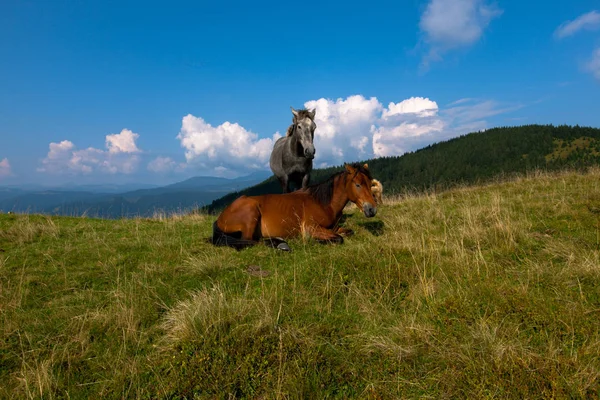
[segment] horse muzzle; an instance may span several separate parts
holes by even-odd
[[[314,147],[312,148],[305,148],[304,153],[305,158],[310,159],[314,159],[315,155],[315,151]]]
[[[373,217],[375,216],[377,212],[377,208],[372,205],[373,204],[368,203],[364,203],[362,208],[363,210],[364,215],[369,218]]]

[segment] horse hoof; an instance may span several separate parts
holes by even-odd
[[[265,241],[266,245],[275,249],[283,251],[288,251],[288,252],[292,251],[288,244],[281,238],[277,237],[273,237],[275,238],[270,238]]]
[[[290,252],[292,251],[290,247],[289,247],[287,243],[283,242],[279,244],[278,244],[276,248],[278,250]]]

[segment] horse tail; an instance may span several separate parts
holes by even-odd
[[[239,250],[243,248],[255,245],[256,243],[255,241],[238,238],[234,236],[229,235],[220,229],[217,224],[217,220],[213,224],[213,230],[212,243],[217,246],[228,246],[233,247]]]

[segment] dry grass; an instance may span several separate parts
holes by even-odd
[[[61,397],[244,398],[596,398],[600,393],[600,211],[600,170],[594,169],[584,175],[571,172],[556,174],[535,173],[482,186],[422,195],[406,193],[396,199],[387,197],[376,218],[367,221],[357,210],[348,215],[346,225],[357,232],[340,246],[318,244],[301,238],[289,242],[294,252],[282,254],[262,245],[240,252],[206,244],[213,218],[201,215],[113,221],[18,216],[0,220],[0,259],[1,377],[0,397],[45,398]],[[255,277],[245,272],[250,264],[270,272],[267,277]]]

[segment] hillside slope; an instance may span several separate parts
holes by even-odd
[[[299,239],[290,241],[293,253],[279,253],[263,245],[241,251],[214,247],[206,242],[214,217],[202,215],[165,219],[108,220],[0,214],[0,398],[352,398],[597,398],[600,394],[600,169],[585,174],[569,173],[536,176],[483,186],[451,190],[437,195],[406,197],[400,202],[388,201],[373,219],[349,213],[344,224],[357,232],[341,245],[323,245]]]
[[[382,182],[386,193],[392,193],[428,189],[433,187],[444,188],[487,181],[501,174],[509,175],[537,169],[555,170],[567,167],[583,167],[600,164],[600,129],[575,126],[527,125],[528,126],[494,128],[486,131],[473,133],[432,145],[398,157],[388,157],[366,160],[374,176]],[[217,212],[242,194],[251,195],[282,192],[280,186],[272,179],[242,191],[231,193],[212,202],[205,210],[211,212]],[[341,167],[315,170],[311,182],[319,182],[342,168]]]

